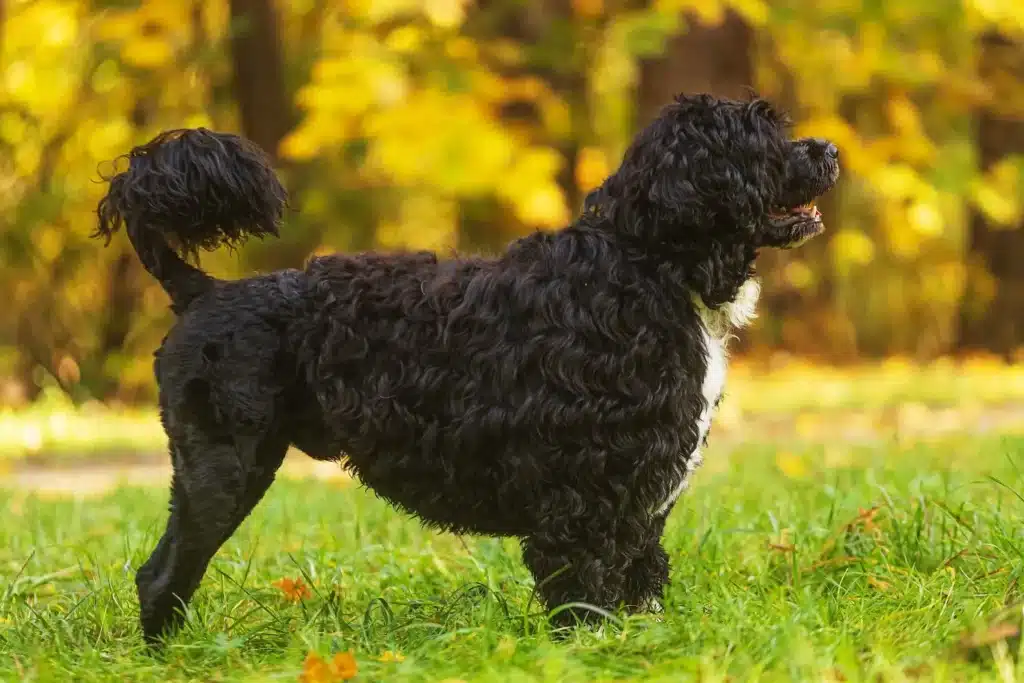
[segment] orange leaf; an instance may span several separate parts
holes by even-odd
[[[331,663],[331,669],[337,680],[348,680],[355,677],[358,672],[358,666],[354,656],[351,651],[342,652],[336,653]]]
[[[302,579],[283,578],[272,585],[279,589],[286,599],[292,602],[296,602],[310,598],[312,594],[309,588]]]
[[[309,652],[304,660],[302,673],[298,676],[299,683],[331,683],[332,681],[330,669],[326,662],[318,655],[313,652]]]
[[[329,663],[316,653],[311,651],[307,655],[304,661],[303,670],[298,679],[302,683],[336,683],[354,678],[358,672],[358,667],[354,655],[350,652],[337,652]]]

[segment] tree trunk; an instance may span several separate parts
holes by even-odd
[[[508,77],[534,76],[542,80],[563,97],[568,106],[573,131],[568,138],[555,139],[542,134],[541,141],[558,150],[565,162],[555,178],[564,195],[571,214],[577,213],[582,205],[582,192],[576,183],[575,170],[580,147],[589,135],[589,115],[586,88],[586,76],[578,60],[565,53],[580,49],[580,45],[552,39],[567,34],[573,22],[573,9],[571,0],[527,0],[512,3],[502,0],[477,0],[474,10],[463,29],[466,33],[482,40],[507,39],[535,49],[547,40],[544,52],[559,50],[559,59],[542,64],[528,63],[502,69],[502,75]],[[508,213],[503,220],[488,211],[473,211],[463,211],[460,217],[459,241],[466,246],[488,250],[501,247],[508,236],[522,228]],[[506,125],[535,131],[541,128],[541,113],[534,102],[527,100],[516,100],[505,103],[498,115]],[[495,229],[496,220],[505,223]]]
[[[746,88],[752,87],[754,78],[752,60],[753,30],[731,9],[718,27],[703,26],[688,15],[689,25],[685,31],[671,39],[664,54],[657,58],[643,60],[638,89],[637,128],[644,126],[678,93],[709,93],[717,96],[738,98],[743,96]]]
[[[1024,226],[995,226],[976,209],[970,221],[967,249],[968,274],[961,310],[958,346],[960,351],[983,350],[998,354],[1008,359],[1024,345]],[[977,123],[977,142],[981,169],[987,170],[1002,158],[1012,154],[1024,154],[1024,112],[1000,111],[998,105],[1009,100],[996,91],[992,105],[980,112]],[[981,77],[992,84],[992,74],[1001,71],[1013,80],[998,79],[1003,82],[1016,84],[1024,80],[1024,46],[998,34],[988,34],[982,40]]]
[[[284,68],[277,14],[272,0],[230,0],[230,13],[232,22],[231,41],[231,54],[233,66],[233,89],[238,104],[243,134],[263,148],[274,160],[278,159],[278,145],[292,127],[292,114],[284,76]]]

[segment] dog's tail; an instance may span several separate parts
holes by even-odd
[[[159,281],[172,300],[172,309],[180,315],[195,298],[213,287],[216,280],[185,259],[197,257],[199,249],[212,250],[221,245],[236,246],[251,236],[276,235],[288,198],[266,155],[257,145],[236,135],[217,133],[200,128],[164,131],[149,142],[133,149],[127,155],[128,169],[105,178],[109,183],[108,191],[97,207],[98,226],[93,236],[109,239],[123,224],[131,242],[146,270]]]

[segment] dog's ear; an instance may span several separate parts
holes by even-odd
[[[751,119],[765,121],[778,128],[789,129],[793,124],[792,120],[788,113],[769,100],[755,96],[748,101],[747,108],[748,115]]]
[[[648,197],[652,205],[661,210],[668,212],[673,218],[672,223],[683,222],[690,223],[689,217],[694,211],[698,196],[692,183],[684,177],[681,169],[665,168],[662,172],[655,174],[651,180],[648,192]]]

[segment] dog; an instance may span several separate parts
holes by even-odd
[[[587,198],[585,210],[566,228],[522,236],[496,257],[441,259],[429,252],[336,254],[314,257],[304,266],[234,281],[218,280],[191,263],[200,250],[278,234],[288,197],[262,150],[242,137],[200,129],[169,130],[127,154],[127,169],[107,176],[95,236],[107,239],[123,227],[144,267],[167,290],[176,321],[153,356],[161,419],[173,464],[169,517],[164,534],[136,576],[143,636],[153,645],[178,626],[209,562],[266,493],[290,445],[319,460],[339,461],[377,495],[437,530],[519,538],[524,560],[557,627],[591,619],[596,612],[659,610],[670,561],[660,542],[667,517],[697,467],[726,378],[727,339],[752,319],[758,292],[754,263],[760,249],[794,247],[824,230],[814,201],[839,178],[838,149],[825,139],[791,139],[787,117],[765,99],[727,100],[705,95],[679,95],[633,139],[617,169]]]

